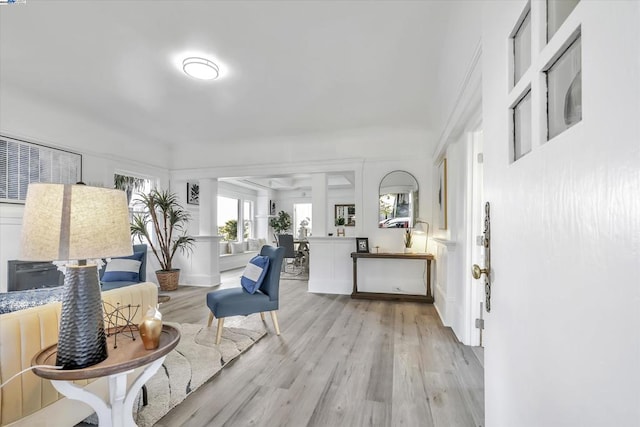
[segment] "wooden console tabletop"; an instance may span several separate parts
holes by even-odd
[[[369,299],[382,299],[406,301],[433,303],[434,301],[431,288],[431,261],[434,260],[434,256],[430,254],[394,253],[366,253],[352,252],[351,256],[353,260],[353,291],[351,295],[352,298]],[[426,291],[426,295],[416,295],[404,294],[386,293],[364,292],[358,291],[357,282],[357,260],[360,258],[395,259],[420,260],[425,260],[427,264]]]

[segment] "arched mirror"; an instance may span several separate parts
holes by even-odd
[[[384,176],[379,187],[379,228],[407,228],[412,227],[418,214],[418,183],[414,176],[405,171],[393,171]]]

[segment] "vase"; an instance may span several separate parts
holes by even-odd
[[[158,348],[162,329],[162,317],[159,311],[155,308],[149,306],[149,309],[143,318],[139,328],[140,335],[145,349],[150,350]]]

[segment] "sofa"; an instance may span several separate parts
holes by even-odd
[[[93,410],[86,404],[66,398],[57,392],[50,382],[36,376],[31,370],[6,384],[0,391],[0,426],[73,426],[92,414]],[[61,302],[51,302],[39,306],[16,311],[0,315],[0,383],[4,383],[15,374],[31,366],[32,357],[41,350],[57,342],[59,320],[61,309]],[[145,282],[101,292],[103,301],[114,306],[131,304],[140,306],[132,322],[139,324],[147,306],[157,305],[157,284]],[[105,398],[108,396],[108,386],[106,377],[90,381],[77,381],[78,384],[100,394]],[[129,375],[128,382],[134,382],[136,375]]]

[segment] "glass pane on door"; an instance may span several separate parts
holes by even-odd
[[[559,28],[574,9],[579,2],[579,0],[547,0],[547,42],[550,40]]]
[[[513,161],[517,160],[526,154],[531,151],[532,144],[531,143],[532,139],[531,128],[532,119],[531,112],[531,91],[529,91],[516,105],[513,109]]]
[[[548,141],[578,122],[582,120],[582,92],[581,69],[581,37],[575,40],[550,68],[547,72],[547,97]]]

